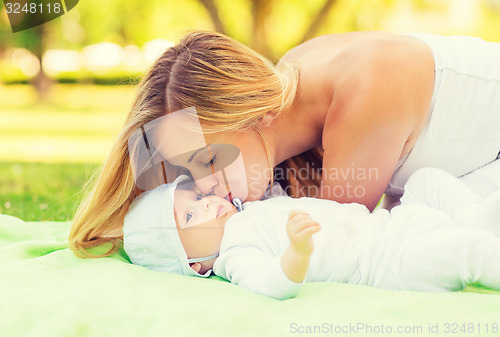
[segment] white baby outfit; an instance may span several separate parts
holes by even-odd
[[[313,236],[314,246],[305,282],[327,281],[360,284],[390,289],[434,291],[459,290],[469,283],[479,282],[490,287],[500,289],[500,238],[481,228],[500,229],[500,191],[484,200],[473,193],[464,184],[447,173],[436,169],[421,169],[408,182],[401,206],[396,207],[390,212],[380,209],[371,214],[365,206],[358,204],[340,204],[333,201],[308,198],[293,199],[286,197],[279,197],[263,201],[246,202],[243,211],[232,216],[226,224],[219,255],[214,266],[214,273],[251,291],[279,299],[296,296],[303,283],[294,283],[286,277],[280,265],[281,256],[290,243],[285,229],[289,213],[293,208],[305,211],[323,227]],[[471,222],[479,213],[482,217],[482,224]],[[466,192],[463,198],[457,193]]]

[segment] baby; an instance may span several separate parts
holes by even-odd
[[[358,204],[343,204],[323,199],[278,197],[262,201],[246,202],[241,211],[227,200],[213,195],[201,197],[191,190],[182,187],[188,177],[181,176],[173,184],[166,184],[144,193],[133,202],[124,222],[124,247],[132,262],[157,271],[207,277],[211,272],[254,292],[279,299],[294,297],[305,282],[331,281],[366,285],[390,289],[430,291],[460,290],[468,284],[478,282],[491,288],[500,290],[500,191],[484,199],[474,194],[466,185],[444,171],[427,167],[416,172],[407,183],[401,205],[389,212],[383,209],[370,213],[365,206]]]

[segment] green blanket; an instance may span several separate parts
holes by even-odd
[[[79,259],[66,247],[70,224],[66,222],[25,222],[13,217],[0,214],[0,336],[10,337],[21,336],[118,336],[122,337],[167,336],[305,336],[334,335],[353,336],[357,335],[434,336],[500,336],[500,293],[470,286],[466,291],[454,293],[431,293],[390,291],[360,286],[331,283],[308,283],[296,298],[284,301],[279,301],[254,294],[215,277],[204,279],[158,273],[131,264],[122,250],[110,258],[92,259]]]

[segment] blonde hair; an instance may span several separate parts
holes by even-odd
[[[239,131],[254,130],[262,137],[259,121],[268,112],[279,114],[288,109],[293,104],[298,84],[298,72],[296,67],[283,63],[277,68],[268,60],[244,45],[224,35],[206,31],[195,31],[189,33],[176,45],[166,50],[146,73],[138,87],[138,93],[128,116],[127,120],[99,174],[95,177],[93,185],[80,205],[75,215],[69,238],[69,246],[76,255],[82,257],[103,257],[115,253],[120,246],[122,237],[121,230],[126,212],[134,198],[142,192],[135,185],[128,149],[128,140],[134,132],[146,124],[168,113],[194,106],[205,132]],[[89,250],[94,247],[110,243],[111,247],[107,252],[100,254],[92,254]],[[271,168],[274,166],[271,160],[267,143],[263,137],[264,145]]]

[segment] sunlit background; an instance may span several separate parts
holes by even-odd
[[[180,39],[186,31],[194,29],[216,30],[237,39],[275,61],[291,47],[317,35],[366,30],[383,30],[398,33],[422,31],[447,35],[462,34],[478,36],[490,41],[500,42],[500,0],[183,0],[82,0],[76,7],[63,16],[43,25],[13,34],[10,29],[5,7],[0,9],[0,213],[12,214],[28,220],[59,220],[70,219],[84,182],[99,163],[104,161],[127,113],[134,95],[134,87],[141,75],[162,51]]]

